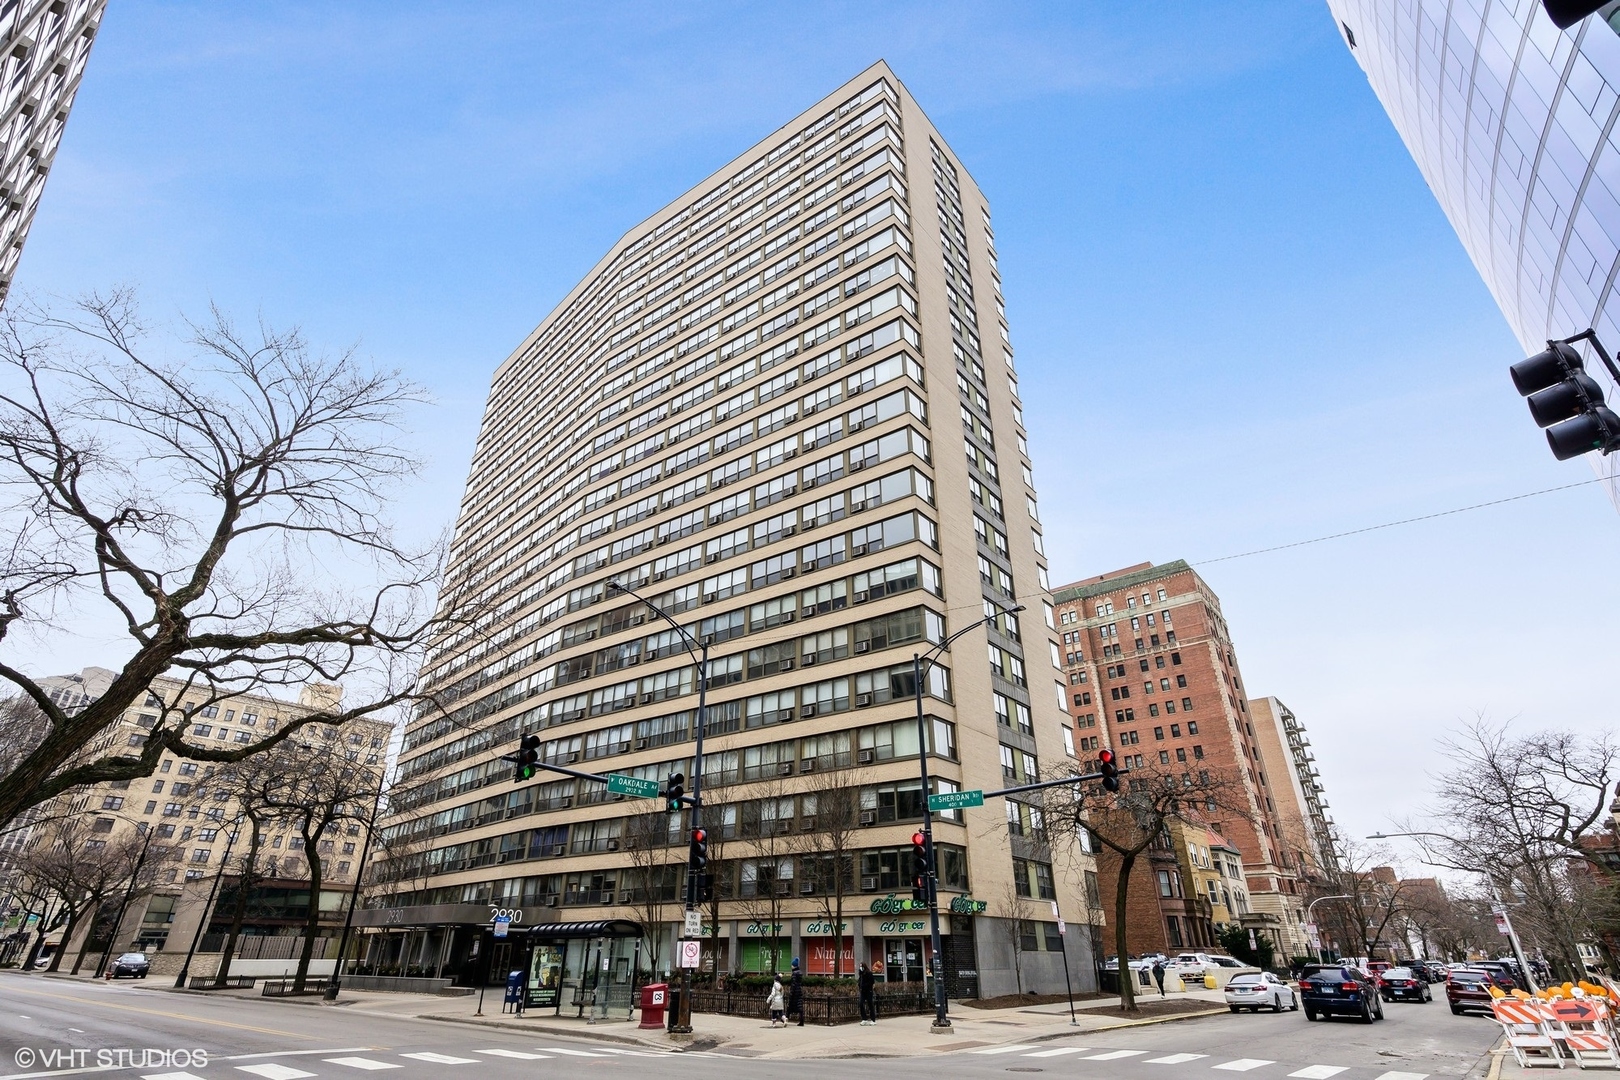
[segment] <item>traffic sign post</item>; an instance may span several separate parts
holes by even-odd
[[[1051,911],[1060,935],[1065,976],[1066,991],[1068,995],[1071,1013],[1071,1025],[1076,1026],[1077,1022],[1068,962],[1066,935],[1066,924],[1061,915],[1058,904],[1054,899],[1051,903]]]
[[[495,918],[493,924],[493,937],[496,939],[504,939],[508,936],[508,932],[511,921],[511,917],[507,915],[502,915]]]
[[[658,782],[620,774],[609,774],[607,778],[607,789],[609,793],[645,798],[658,798],[660,794],[660,786]]]
[[[679,944],[679,967],[688,970],[696,969],[700,966],[701,946],[701,940],[682,940]]]
[[[928,795],[928,807],[930,811],[936,813],[944,811],[984,806],[984,794],[982,789],[965,790],[932,794]]]
[[[701,938],[702,934],[702,913],[698,910],[687,910],[684,916],[683,937],[691,939]]]

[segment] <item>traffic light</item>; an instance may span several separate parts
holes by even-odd
[[[913,834],[912,840],[913,848],[913,900],[926,903],[928,896],[927,880],[929,872],[929,862],[926,835],[920,831]]]
[[[538,735],[526,734],[521,737],[519,750],[516,756],[516,765],[513,782],[524,782],[534,778],[538,771],[540,739]]]
[[[1114,752],[1110,749],[1104,748],[1098,752],[1098,764],[1102,779],[1102,785],[1105,791],[1116,794],[1119,790],[1119,771],[1115,761]]]
[[[706,830],[700,828],[692,829],[689,850],[689,868],[692,873],[700,876],[705,873],[708,862],[708,847]]]
[[[672,773],[667,778],[664,790],[663,796],[666,801],[666,808],[669,813],[679,813],[682,809],[682,803],[684,795],[684,775],[680,773]]]
[[[1575,348],[1565,342],[1550,342],[1547,349],[1512,366],[1509,372],[1519,393],[1525,396],[1533,418],[1538,425],[1547,429],[1546,437],[1556,459],[1565,460],[1596,450],[1607,452],[1620,447],[1620,417],[1606,407],[1602,387],[1584,372],[1584,361]]]
[[[1552,22],[1560,29],[1567,29],[1588,15],[1595,12],[1606,4],[1609,0],[1543,0],[1543,6]]]
[[[714,898],[714,876],[705,872],[697,877],[697,903],[710,903]]]

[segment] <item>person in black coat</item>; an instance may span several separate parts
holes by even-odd
[[[797,1014],[798,1020],[797,1026],[804,1026],[804,1001],[802,976],[799,958],[792,959],[788,1011],[789,1016]]]
[[[860,1016],[862,1026],[875,1026],[876,1019],[875,998],[875,977],[867,964],[863,963],[859,967],[857,978]]]
[[[1161,997],[1167,996],[1164,988],[1166,968],[1163,960],[1156,960],[1152,968],[1153,977]]]

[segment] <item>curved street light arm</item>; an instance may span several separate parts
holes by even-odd
[[[685,649],[696,663],[700,661],[696,651],[702,646],[689,631],[678,623],[663,609],[647,600],[629,587],[611,579],[606,582],[607,588],[634,598],[671,626],[680,636]]]

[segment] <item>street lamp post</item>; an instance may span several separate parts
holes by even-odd
[[[1354,899],[1353,894],[1335,894],[1316,898],[1307,904],[1305,919],[1308,926],[1314,926],[1312,913],[1316,904],[1326,901],[1335,900]],[[1318,932],[1316,946],[1319,958],[1321,960],[1320,932]]]
[[[99,978],[103,975],[119,930],[138,883],[140,873],[144,865],[152,837],[156,831],[143,823],[139,823],[142,827],[144,838],[140,853],[130,876],[129,883],[109,935],[108,943],[102,954],[97,966],[94,977]]]
[[[332,976],[323,995],[323,1000],[328,1002],[335,1001],[339,994],[341,971],[351,930],[359,892],[367,864],[367,860],[382,796],[382,787],[380,782],[367,824],[367,829],[356,870],[344,926],[340,938],[340,944]]]
[[[1529,965],[1517,932],[1512,923],[1507,906],[1502,900],[1492,873],[1485,868],[1467,867],[1485,878],[1490,894],[1494,914],[1501,918],[1506,927],[1509,938],[1522,974],[1532,992],[1538,989],[1533,972]],[[1449,840],[1453,839],[1445,834],[1423,831],[1408,831],[1404,832],[1370,834],[1368,839],[1377,840],[1399,837],[1432,837]]]
[[[636,599],[674,629],[697,669],[698,691],[694,761],[692,769],[690,801],[691,813],[689,834],[701,828],[702,814],[703,747],[706,724],[706,695],[709,678],[708,643],[697,639],[668,613],[618,581],[608,580],[607,588]],[[671,1034],[691,1034],[691,969],[682,967],[681,972],[681,993],[673,1025],[668,1029]],[[689,857],[684,910],[689,915],[698,908],[699,883]]]
[[[918,756],[924,810],[923,833],[927,864],[926,893],[930,921],[931,967],[933,971],[936,1015],[930,1030],[935,1033],[951,1033],[952,1027],[948,1014],[947,994],[945,989],[938,898],[938,868],[932,828],[932,812],[928,805],[929,785],[928,746],[929,741],[923,701],[923,681],[928,669],[956,640],[1003,615],[1015,614],[1024,610],[1023,605],[1007,608],[987,600],[997,611],[955,632],[925,653],[914,654],[914,689],[919,747]]]

